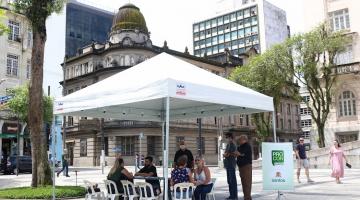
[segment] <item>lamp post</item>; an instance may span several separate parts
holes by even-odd
[[[20,143],[20,136],[19,138],[20,133],[19,118],[19,114],[17,114],[17,147],[16,162],[16,176],[18,176],[19,170],[19,161],[20,147],[19,149]]]

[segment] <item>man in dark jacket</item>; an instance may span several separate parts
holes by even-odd
[[[239,169],[242,186],[244,196],[244,200],[251,200],[252,175],[252,149],[249,143],[248,142],[248,137],[245,135],[241,135],[239,139],[239,142],[240,146],[238,146],[236,154],[237,156],[237,164]]]
[[[225,134],[226,139],[228,143],[225,150],[224,157],[224,166],[226,170],[228,187],[229,189],[229,194],[230,196],[225,200],[237,200],[238,198],[238,191],[237,186],[236,171],[236,145],[234,141],[234,135],[230,132],[229,132]]]
[[[183,156],[186,156],[187,160],[187,168],[193,169],[194,161],[193,155],[191,151],[186,148],[185,143],[184,141],[180,141],[179,145],[180,147],[180,148],[176,153],[174,158],[174,162],[173,167],[175,167],[177,162],[178,162],[178,159]]]

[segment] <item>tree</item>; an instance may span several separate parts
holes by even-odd
[[[310,97],[310,101],[306,102],[311,111],[311,115],[312,119],[316,124],[318,130],[319,142],[319,147],[325,147],[325,141],[324,130],[328,115],[330,111],[330,107],[332,100],[333,86],[336,80],[337,75],[335,59],[338,54],[345,50],[346,45],[350,43],[350,38],[342,32],[333,32],[327,24],[322,24],[311,31],[307,33],[298,35],[290,39],[286,42],[286,46],[292,49],[294,53],[292,54],[294,61],[294,65],[289,65],[289,70],[293,72],[293,74],[304,86],[308,90]]]
[[[5,18],[5,9],[1,8],[0,7],[0,36],[7,32],[8,31],[8,27],[4,24],[1,22],[1,20]],[[0,6],[2,2],[2,1],[3,0],[0,0]]]
[[[32,146],[32,179],[31,186],[36,187],[39,185],[47,185],[52,183],[50,169],[48,163],[46,145],[41,144],[47,139],[41,132],[43,124],[43,92],[42,88],[43,82],[43,71],[44,53],[45,43],[47,38],[46,27],[46,20],[52,13],[61,11],[64,4],[64,0],[14,0],[13,5],[16,11],[25,15],[31,23],[33,35],[33,43],[31,63],[32,68],[31,71],[31,77],[29,93],[29,112],[28,120],[30,129]]]
[[[285,97],[286,93],[291,98],[297,99],[298,95],[298,86],[293,83],[293,78],[290,72],[288,72],[286,66],[292,63],[292,58],[286,55],[291,54],[284,45],[275,45],[264,53],[263,54],[252,57],[248,63],[235,69],[230,76],[230,79],[240,84],[255,90],[266,95],[273,97],[275,110],[279,107],[280,99]],[[272,115],[269,113],[259,113],[251,115],[256,127],[257,135],[264,139],[272,134]],[[279,57],[279,55],[285,55],[283,56]]]

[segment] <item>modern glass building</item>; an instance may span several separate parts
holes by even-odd
[[[230,49],[231,54],[236,56],[245,52],[252,47],[256,49],[258,52],[262,52],[272,44],[284,41],[288,36],[288,31],[286,19],[286,12],[263,0],[253,0],[251,1],[244,1],[232,11],[213,17],[207,19],[193,24],[193,46],[195,56],[205,56],[205,52],[207,56],[215,55],[219,53],[223,53],[226,48]]]
[[[65,38],[66,42],[65,50],[67,55],[71,57],[76,56],[77,50],[93,42],[99,42],[104,43],[108,39],[108,35],[110,32],[114,15],[115,14],[110,12],[84,4],[74,0],[72,0],[67,3],[66,8],[66,34]]]

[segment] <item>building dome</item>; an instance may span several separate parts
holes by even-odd
[[[141,31],[145,33],[148,33],[148,28],[147,30],[146,22],[144,17],[140,11],[140,9],[134,5],[129,3],[130,4],[125,4],[124,6],[120,7],[118,13],[114,16],[112,28],[112,32],[116,31],[125,30],[137,30]]]

